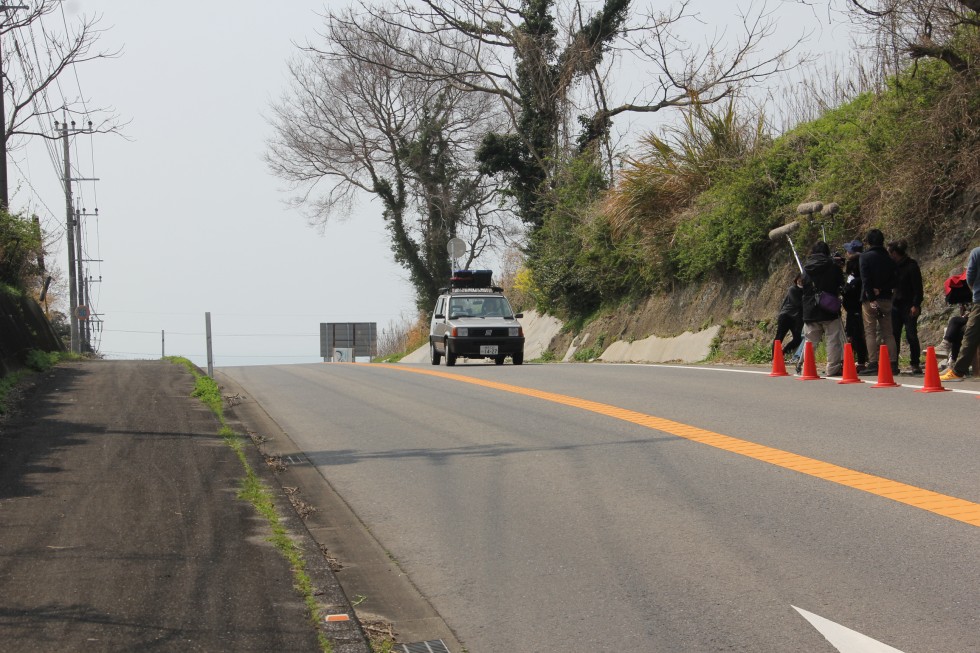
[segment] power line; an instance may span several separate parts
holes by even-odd
[[[319,333],[313,334],[309,333],[301,334],[258,333],[257,333],[251,334],[212,334],[213,338],[222,337],[292,337],[319,338]],[[155,331],[137,330],[125,330],[103,329],[104,332],[111,333],[159,334],[162,330],[168,335],[205,336],[206,332],[182,332],[165,330],[165,329]]]
[[[44,216],[45,220],[56,220],[56,229],[65,229],[54,216],[54,212],[44,201],[40,194],[31,182],[30,175],[25,173],[16,160],[11,160],[14,166],[20,174],[23,182],[27,184],[27,185],[33,193],[33,198],[37,201],[47,210],[49,214],[48,216]]]
[[[319,354],[299,355],[262,355],[250,354],[246,355],[238,354],[219,354],[215,358],[224,359],[246,359],[259,358],[263,359],[274,358],[294,358],[292,359],[320,358]],[[144,352],[129,352],[105,351],[100,353],[104,355],[120,356],[124,355],[131,356],[143,356],[154,359],[161,357],[156,354]],[[183,353],[179,355],[185,356],[206,357],[205,353]]]

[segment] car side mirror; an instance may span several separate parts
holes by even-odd
[[[514,317],[519,319],[524,317],[523,313],[516,313]]]
[[[440,313],[441,314],[436,314],[433,316],[435,320],[436,319],[445,319],[445,315]]]

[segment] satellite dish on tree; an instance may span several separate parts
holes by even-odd
[[[466,243],[461,239],[455,237],[448,241],[447,247],[449,255],[453,260],[460,258],[467,251]]]

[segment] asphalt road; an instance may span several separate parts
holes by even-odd
[[[980,496],[980,401],[974,393],[915,393],[912,388],[883,388],[781,378],[746,371],[664,366],[584,365],[464,366],[450,370],[423,365],[322,364],[224,369],[289,435],[451,627],[470,653],[507,651],[801,651],[857,653],[893,650],[874,646],[872,639],[904,653],[980,652],[980,529],[961,517],[975,515]],[[898,493],[914,505],[879,496],[898,481],[911,487]],[[791,470],[792,455],[809,457],[813,475]],[[874,476],[855,479],[822,462]],[[476,385],[465,379],[506,385]]]
[[[91,361],[62,364],[35,379],[19,411],[0,422],[0,652],[193,651],[320,651],[317,633],[285,558],[270,544],[271,529],[248,502],[237,497],[245,471],[236,453],[218,435],[219,421],[198,399],[191,397],[195,382],[185,367],[164,361]],[[348,604],[298,518],[289,518],[290,503],[277,497],[282,523],[304,554],[317,600],[323,607]],[[338,653],[367,651],[363,635],[348,622],[323,626]],[[253,447],[244,447],[249,464],[268,487],[277,487],[270,471]]]

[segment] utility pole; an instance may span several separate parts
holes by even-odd
[[[80,210],[75,208],[74,224],[75,234],[75,246],[76,250],[75,257],[77,268],[75,276],[78,284],[77,299],[78,297],[78,306],[83,307],[87,305],[85,295],[85,273],[83,264],[82,245],[81,214]],[[86,315],[79,314],[79,349],[80,353],[87,353],[87,346],[83,324]]]
[[[84,179],[73,179],[71,174],[69,136],[81,133],[91,133],[92,122],[88,123],[89,130],[76,129],[74,120],[70,124],[66,121],[62,123],[55,121],[55,129],[60,131],[63,144],[64,166],[64,178],[67,220],[66,231],[69,264],[70,326],[71,352],[77,354],[82,352],[81,335],[78,316],[79,299],[84,281],[82,269],[80,216],[76,216],[73,204],[72,182]],[[76,244],[76,231],[78,235]]]
[[[95,313],[92,307],[91,292],[92,283],[101,283],[102,279],[101,274],[97,280],[90,274],[85,278],[84,287],[84,294],[82,301],[87,310],[87,315],[84,321],[84,329],[80,326],[80,332],[86,352],[92,352],[91,340],[93,329],[93,324],[98,324],[101,314]],[[102,262],[102,259],[84,259],[84,263],[97,262]],[[86,215],[83,211],[82,216]]]
[[[79,306],[85,308],[85,315],[78,316],[85,325],[79,324],[79,333],[81,350],[84,354],[91,352],[91,334],[90,323],[92,315],[89,285],[91,278],[86,276],[84,264],[93,260],[83,258],[82,223],[82,217],[98,216],[98,209],[95,209],[95,213],[88,213],[81,209],[75,208],[75,239],[78,287],[78,298]],[[72,181],[97,181],[97,178],[73,178]]]
[[[9,199],[7,165],[7,137],[5,107],[5,83],[6,76],[3,70],[2,51],[2,44],[0,44],[0,210],[5,211],[9,210]],[[27,5],[11,5],[1,4],[0,10],[5,16],[8,11],[19,9],[27,9]]]
[[[69,124],[65,122],[60,124],[63,143],[65,196],[66,200],[67,225],[66,232],[69,263],[68,268],[69,275],[70,325],[70,352],[77,354],[81,352],[77,311],[78,305],[78,290],[75,242],[74,215],[71,180],[69,137]],[[54,128],[59,129],[59,124],[56,120]]]
[[[78,327],[78,303],[85,277],[82,271],[82,247],[81,216],[76,216],[71,187],[72,181],[82,181],[82,179],[71,179],[71,150],[68,146],[68,135],[92,133],[92,122],[88,123],[88,129],[75,129],[75,120],[71,120],[71,129],[68,128],[67,118],[62,124],[55,120],[54,128],[61,131],[61,139],[65,157],[65,212],[69,216],[65,231],[68,239],[68,281],[69,319],[71,327],[71,350],[74,355],[82,353],[81,333]],[[78,236],[76,241],[76,231]]]

